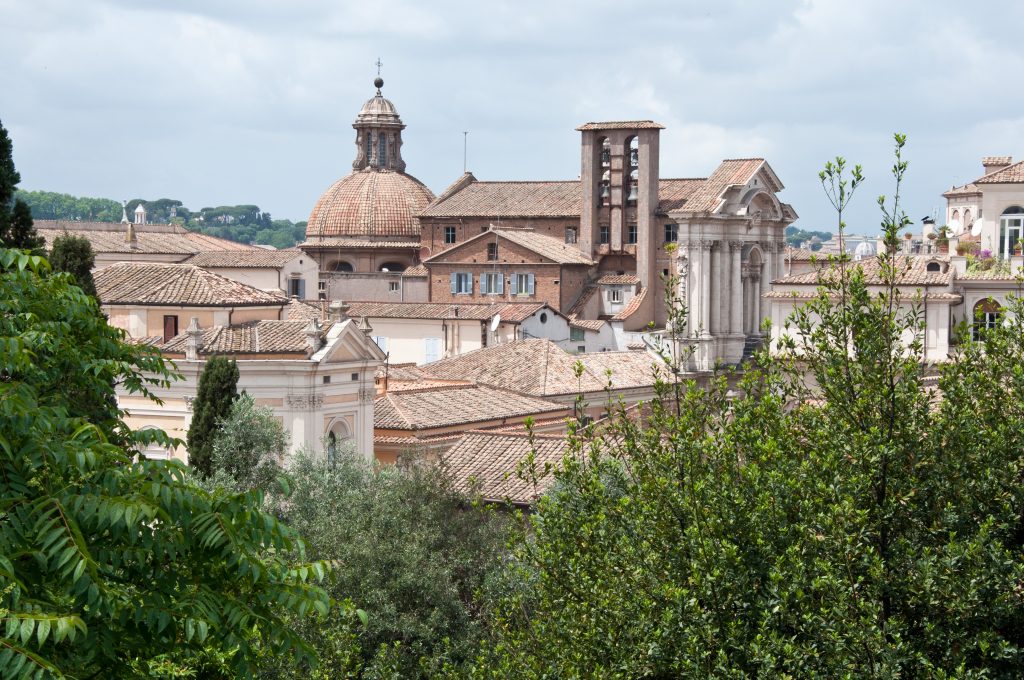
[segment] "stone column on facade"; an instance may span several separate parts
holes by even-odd
[[[743,303],[741,251],[743,243],[739,241],[730,241],[729,246],[731,253],[731,261],[729,292],[730,296],[729,317],[730,321],[729,332],[736,335],[743,334],[743,318],[742,313]]]
[[[712,281],[711,274],[711,264],[710,262],[712,241],[700,241],[701,271],[700,290],[700,325],[702,337],[710,337],[710,297]]]
[[[760,298],[761,290],[760,286],[761,276],[758,271],[751,271],[750,276],[750,329],[748,334],[754,335],[760,333],[760,325],[761,321],[760,310]]]
[[[723,292],[726,288],[724,278],[722,274],[722,248],[726,242],[720,241],[714,241],[711,253],[711,266],[710,277],[712,284],[712,288],[709,331],[713,335],[720,334],[722,329],[721,313],[722,309]]]
[[[770,289],[770,283],[777,275],[775,271],[776,255],[775,242],[767,242],[763,246],[766,252],[766,256],[762,265],[761,270],[758,303],[758,330],[760,327],[760,323],[770,314],[769,305],[769,301],[762,296]]]
[[[700,242],[694,242],[688,245],[690,272],[688,284],[688,297],[687,301],[689,322],[689,337],[697,337],[701,331],[701,302],[703,271],[703,262],[701,246]]]

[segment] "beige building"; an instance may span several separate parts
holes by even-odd
[[[318,299],[319,271],[316,261],[300,249],[272,249],[257,248],[243,251],[205,251],[191,257],[184,262],[263,291],[276,292],[299,299]]]
[[[96,271],[94,277],[97,294],[111,325],[125,330],[129,337],[137,340],[152,339],[165,342],[182,332],[192,318],[196,318],[200,327],[229,326],[256,320],[281,320],[287,300],[282,293],[263,291],[190,264],[134,263],[117,263]]]
[[[347,441],[369,459],[373,454],[373,423],[374,375],[385,358],[379,348],[358,329],[355,320],[347,319],[321,326],[315,322],[259,320],[232,326],[218,326],[202,329],[195,325],[157,348],[173,361],[183,379],[154,392],[164,403],[158,406],[147,400],[118,391],[119,405],[127,411],[126,421],[133,429],[158,428],[184,441],[191,422],[191,408],[206,359],[214,355],[235,357],[240,372],[238,388],[253,396],[257,404],[270,407],[289,435],[293,452],[303,448],[328,453]],[[152,449],[145,454],[156,457],[173,456],[187,462],[187,452],[181,447],[171,451]]]

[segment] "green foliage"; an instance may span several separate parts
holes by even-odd
[[[13,146],[6,130],[0,122],[0,247],[15,248],[30,251],[34,254],[41,254],[45,243],[34,228],[29,207],[22,201],[15,198],[15,189],[21,178],[13,163]]]
[[[582,427],[570,437],[570,453],[550,495],[541,499],[532,523],[534,535],[517,550],[506,582],[519,585],[505,591],[493,613],[493,639],[481,650],[470,678],[848,677],[1018,677],[1024,660],[1024,366],[1024,302],[1012,301],[1009,324],[985,332],[981,344],[964,337],[952,362],[939,367],[938,393],[926,386],[921,307],[895,286],[906,265],[891,247],[877,262],[885,286],[873,293],[860,266],[839,258],[816,299],[795,313],[774,357],[762,352],[742,377],[720,376],[707,385],[664,382],[643,417],[619,411],[606,428]],[[897,136],[895,197],[880,200],[886,242],[895,243],[909,222],[899,204],[904,137]],[[844,207],[851,187],[840,163],[825,180]]]
[[[89,241],[83,237],[65,234],[54,239],[53,246],[49,259],[54,271],[70,273],[78,286],[88,295],[96,295],[95,286],[91,271],[95,262],[95,257]]]
[[[110,199],[78,197],[68,194],[45,191],[32,191],[18,190],[17,197],[28,205],[34,218],[50,220],[119,222],[122,215],[122,205],[118,202]]]
[[[233,359],[215,356],[208,360],[200,377],[196,397],[193,403],[193,415],[187,437],[189,464],[201,478],[209,477],[213,470],[213,446],[219,424],[230,416],[233,403],[238,398],[237,387],[239,376],[237,364]]]
[[[443,663],[457,664],[473,654],[483,633],[479,592],[486,587],[505,552],[508,518],[488,508],[471,505],[451,490],[444,475],[432,465],[409,464],[376,469],[352,451],[340,453],[333,466],[304,454],[296,457],[288,469],[292,493],[278,508],[288,524],[308,539],[311,556],[335,563],[329,590],[336,599],[350,602],[333,613],[329,624],[305,620],[292,621],[320,653],[322,677],[352,677],[358,667],[360,677],[429,677]],[[306,673],[268,665],[265,677],[305,677]],[[365,627],[357,624],[356,615],[365,611]]]
[[[786,228],[786,242],[791,246],[796,247],[802,243],[812,242],[812,239],[818,238],[818,242],[811,243],[810,249],[814,250],[818,250],[822,247],[820,241],[826,241],[832,238],[833,233],[825,231],[809,231],[800,229],[794,225]]]
[[[108,326],[95,298],[85,294],[64,274],[50,275],[45,259],[5,249],[0,257],[0,678],[149,677],[217,658],[236,677],[252,676],[257,650],[270,650],[312,662],[312,650],[283,623],[282,615],[304,617],[327,610],[328,596],[316,584],[328,570],[324,562],[302,563],[305,547],[294,531],[260,510],[261,493],[208,493],[186,482],[181,464],[141,459],[132,449],[153,441],[172,444],[163,433],[135,435],[127,428],[114,398],[113,384],[142,397],[176,378],[155,349],[122,343],[123,332]]]
[[[250,489],[271,490],[280,472],[280,467],[288,448],[288,438],[281,424],[269,407],[257,406],[251,395],[243,394],[231,404],[228,416],[220,422],[214,434],[211,449],[213,470],[228,475],[239,489]]]

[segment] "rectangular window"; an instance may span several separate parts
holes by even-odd
[[[664,224],[664,239],[666,243],[672,243],[677,242],[678,238],[678,224]]]
[[[444,244],[454,244],[456,241],[456,226],[445,226],[444,229]]]
[[[165,315],[163,318],[163,322],[164,334],[163,341],[166,342],[177,335],[178,335],[178,317],[175,315]]]
[[[565,243],[570,244],[577,244],[577,230],[572,227],[567,227],[565,233]]]
[[[487,243],[487,261],[498,261],[498,243]]]
[[[515,273],[511,278],[511,295],[531,296],[535,294],[535,278],[533,273]]]
[[[389,291],[392,292],[398,292],[400,287],[400,286],[399,282],[393,281],[389,283]]]
[[[495,272],[488,272],[480,275],[480,294],[503,294],[503,274]]]
[[[439,360],[441,356],[441,338],[433,337],[424,338],[424,363],[430,363]]]
[[[318,298],[322,300],[326,299],[327,295],[326,286],[326,281],[318,281]]]
[[[329,375],[324,375],[322,379],[323,384],[330,384],[331,382],[331,376]]]
[[[467,295],[472,294],[473,282],[472,274],[467,272],[456,272],[451,274],[451,294],[462,294]]]
[[[584,341],[585,337],[585,333],[582,328],[570,327],[570,341],[575,342],[579,342]]]
[[[610,303],[622,303],[622,291],[619,289],[610,289],[607,294],[607,298]]]
[[[289,297],[296,297],[300,299],[305,299],[305,283],[304,279],[298,278],[292,278],[288,280],[288,291]]]
[[[627,225],[627,237],[626,244],[637,244],[637,226],[635,223]]]
[[[601,225],[599,228],[599,244],[610,244],[610,227],[607,225]]]

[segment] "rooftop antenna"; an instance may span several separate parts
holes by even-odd
[[[467,171],[467,160],[468,138],[468,131],[463,131],[464,139],[464,175]]]

